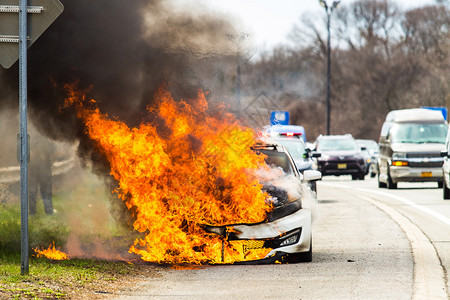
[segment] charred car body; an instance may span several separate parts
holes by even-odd
[[[224,236],[230,241],[244,241],[243,248],[243,253],[248,249],[253,249],[268,248],[272,249],[263,259],[243,262],[244,263],[273,263],[277,261],[286,261],[295,262],[299,261],[310,262],[312,259],[312,254],[311,209],[304,207],[302,196],[296,199],[289,199],[288,193],[285,189],[272,185],[264,185],[263,190],[269,194],[274,208],[267,216],[266,221],[255,224],[232,224],[224,226],[205,226],[208,232],[215,233]],[[294,176],[304,182],[319,180],[321,177],[321,173],[313,170],[307,170],[302,176],[298,171],[289,153],[283,146],[275,144],[263,144],[252,147],[252,150],[258,153],[266,156],[266,163],[269,165],[282,168],[285,173]]]

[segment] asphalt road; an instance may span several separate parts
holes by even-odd
[[[144,278],[115,297],[119,299],[296,299],[449,299],[448,274],[450,270],[450,201],[442,201],[442,190],[435,184],[400,184],[397,190],[378,189],[376,180],[368,177],[363,181],[352,181],[350,177],[327,177],[318,184],[318,202],[314,211],[313,236],[313,262],[293,264],[208,266],[181,270],[167,267],[148,266],[157,270],[158,277]]]

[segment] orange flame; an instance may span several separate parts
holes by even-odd
[[[53,247],[51,246],[50,245],[48,249],[40,250],[37,248],[32,249],[36,252],[38,258],[39,257],[46,257],[53,260],[67,260],[69,259],[66,253],[63,252],[55,248],[55,245],[53,241]]]
[[[111,168],[111,174],[119,183],[118,195],[135,214],[134,228],[145,235],[142,239],[138,239],[130,248],[130,252],[140,255],[143,260],[161,263],[189,263],[193,264],[214,263],[228,263],[248,259],[263,258],[271,249],[249,249],[243,254],[241,245],[214,234],[208,233],[203,229],[203,225],[211,225],[215,226],[238,223],[250,223],[263,222],[271,206],[265,202],[267,195],[261,191],[262,186],[252,172],[264,165],[264,158],[251,151],[249,147],[255,143],[256,135],[252,129],[241,127],[232,116],[221,109],[215,112],[210,112],[204,94],[200,92],[197,98],[189,101],[176,102],[167,91],[161,89],[156,96],[156,106],[147,108],[149,113],[157,116],[159,122],[164,125],[162,130],[153,123],[142,123],[139,127],[131,128],[121,121],[108,119],[107,115],[101,114],[93,100],[87,100],[83,93],[77,91],[71,86],[67,86],[69,94],[66,104],[77,106],[78,115],[84,122],[87,133],[108,160]]]

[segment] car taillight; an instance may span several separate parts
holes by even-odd
[[[406,161],[392,161],[392,165],[395,166],[407,166],[410,164]]]
[[[296,136],[300,136],[303,134],[301,133],[288,132],[286,133],[280,133],[281,136],[286,136],[291,137]]]

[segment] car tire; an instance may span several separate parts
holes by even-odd
[[[359,177],[359,175],[355,174],[350,175],[352,176],[352,180],[357,180]]]
[[[444,184],[442,181],[438,181],[438,188],[443,188]]]
[[[447,200],[450,199],[450,190],[444,182],[443,189],[443,199]]]
[[[385,188],[387,187],[386,183],[380,181],[380,176],[379,172],[377,177],[378,183],[378,187],[381,188]]]
[[[360,180],[364,180],[365,178],[365,176],[366,174],[362,172],[362,173],[359,174],[358,179]]]
[[[309,182],[309,186],[311,190],[311,191],[316,192],[317,192],[317,186],[316,181],[311,181],[313,182]]]
[[[395,183],[393,182],[388,169],[388,173],[387,188],[390,189],[397,189],[397,183]]]

